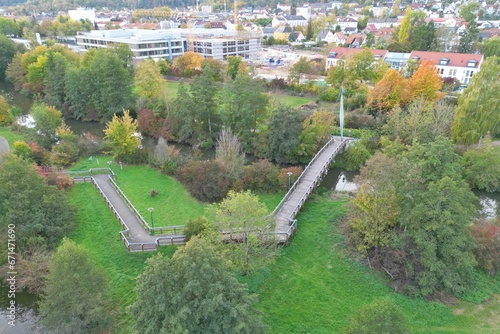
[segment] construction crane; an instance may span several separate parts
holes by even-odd
[[[188,23],[189,34],[188,38],[189,42],[189,51],[195,52],[194,51],[194,44],[193,27],[192,18],[193,17],[189,16]]]
[[[234,23],[235,29],[237,32],[238,28],[238,9],[237,0],[234,0]]]

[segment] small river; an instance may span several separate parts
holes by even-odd
[[[28,293],[16,293],[16,326],[12,327],[8,323],[9,312],[7,308],[9,306],[8,289],[6,286],[0,285],[0,334],[24,334],[28,333],[39,334],[45,333],[37,323],[39,319],[37,315],[36,297]],[[327,190],[346,191],[355,191],[358,187],[354,180],[358,172],[348,172],[338,168],[332,168],[319,185]],[[500,193],[491,193],[476,191],[474,193],[478,198],[478,217],[485,218],[491,218],[500,216]],[[32,103],[31,99],[25,97],[13,91],[13,87],[8,83],[0,81],[0,95],[4,96],[10,105],[16,105],[24,111],[24,113],[28,113]],[[89,132],[101,138],[103,137],[104,124],[96,122],[82,122],[70,119],[64,122],[70,126],[74,133],[78,134]],[[203,159],[212,159],[215,155],[215,151],[212,147],[205,149],[201,149]],[[174,144],[180,151],[189,154],[192,152],[191,146],[184,144]],[[156,144],[156,140],[150,138],[144,140],[142,144],[153,149]],[[254,156],[246,156],[249,162],[256,160]]]
[[[0,333],[5,334],[25,334],[29,333],[36,334],[40,334],[45,333],[37,323],[39,319],[37,315],[37,299],[33,294],[22,292],[17,292],[14,299],[16,303],[15,320],[15,326],[11,326],[9,323],[9,311],[8,309],[10,301],[8,297],[9,290],[7,286],[3,285],[0,285]]]

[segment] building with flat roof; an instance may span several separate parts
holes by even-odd
[[[239,56],[245,59],[257,59],[261,46],[262,32],[248,32],[230,31],[223,29],[195,29],[191,30],[183,29],[152,30],[132,29],[123,29],[121,30],[94,30],[90,32],[83,32],[76,36],[79,52],[84,52],[91,48],[106,47],[111,44],[125,43],[129,46],[134,55],[134,60],[138,60],[150,58],[167,58],[172,60],[188,51],[193,51],[199,53],[205,58],[213,58],[219,60],[224,60],[229,56]],[[194,50],[189,50],[191,44]],[[192,38],[192,43],[188,42]]]
[[[150,58],[164,58],[173,59],[184,54],[188,49],[188,44],[186,38],[181,37],[180,33],[176,33],[170,30],[150,30],[128,29],[122,30],[93,30],[89,32],[83,32],[76,36],[76,40],[79,52],[85,52],[89,49],[94,48],[106,48],[110,45],[115,44],[127,44],[134,55],[134,59],[138,60]]]

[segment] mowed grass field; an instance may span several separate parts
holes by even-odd
[[[304,97],[296,96],[281,94],[276,94],[269,92],[269,96],[272,103],[277,103],[286,104],[292,107],[299,107],[305,104],[316,101],[315,97]],[[169,99],[174,99],[177,95],[177,90],[180,82],[176,81],[168,80],[166,85],[167,91],[167,95]]]
[[[325,196],[316,196],[306,203],[305,207],[298,217],[298,231],[288,247],[284,248],[281,255],[271,267],[242,280],[249,284],[250,289],[260,295],[257,307],[262,313],[271,333],[340,333],[349,325],[349,318],[364,305],[378,298],[386,298],[394,300],[402,309],[408,320],[413,333],[500,333],[500,297],[494,296],[485,304],[478,305],[466,302],[461,302],[453,306],[446,306],[440,303],[411,298],[397,294],[385,285],[382,279],[371,272],[364,266],[354,262],[344,254],[345,239],[337,232],[337,225],[346,211],[346,203],[342,201],[333,201]]]
[[[122,228],[93,185],[89,183],[75,184],[69,191],[68,195],[72,204],[77,208],[77,228],[69,238],[85,248],[89,254],[106,272],[109,279],[113,306],[113,312],[117,321],[113,333],[128,334],[133,332],[133,318],[126,309],[136,300],[136,294],[134,290],[137,276],[141,274],[146,265],[145,260],[156,254],[151,252],[145,253],[129,253],[124,246],[119,235]],[[162,247],[160,251],[167,256],[172,256],[177,247],[171,247]]]
[[[366,267],[349,259],[344,253],[345,241],[337,226],[346,213],[346,201],[327,194],[313,196],[298,217],[298,232],[272,265],[247,277],[238,277],[241,282],[248,284],[250,291],[259,295],[259,301],[256,306],[262,313],[271,333],[341,333],[349,323],[349,317],[363,306],[378,298],[392,299],[400,306],[408,319],[412,333],[500,333],[500,297],[494,296],[480,305],[462,301],[448,307],[440,303],[411,298],[397,294],[385,285],[383,279],[375,275]],[[86,248],[94,259],[106,270],[110,279],[113,299],[118,323],[113,333],[132,333],[133,315],[127,314],[127,308],[136,298],[134,291],[135,279],[145,268],[144,261],[154,254],[127,253],[117,233],[122,229],[91,184],[77,184],[69,193],[72,202],[78,209],[78,227],[71,237]],[[155,221],[161,221],[160,212],[168,217],[170,221],[180,222],[203,214],[205,205],[192,199],[180,183],[147,167],[124,165],[122,171],[114,162],[111,167],[116,171],[118,182],[126,194],[147,219],[149,206],[154,207]],[[278,203],[283,193],[260,195],[261,199],[271,211]],[[160,251],[170,257],[174,252],[175,248],[165,247]],[[159,195],[154,198],[150,197],[150,187],[158,187]],[[81,161],[80,167],[86,169],[94,162]],[[101,157],[101,167],[107,158]],[[182,211],[176,217],[173,211]]]

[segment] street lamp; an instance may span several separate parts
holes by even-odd
[[[153,213],[154,208],[150,207],[149,209],[148,207],[148,211],[150,212],[151,223],[152,225],[152,229],[154,229],[154,226]],[[153,232],[154,234],[154,231]]]
[[[288,190],[290,190],[291,186],[291,178],[292,172],[287,172],[288,178]]]

